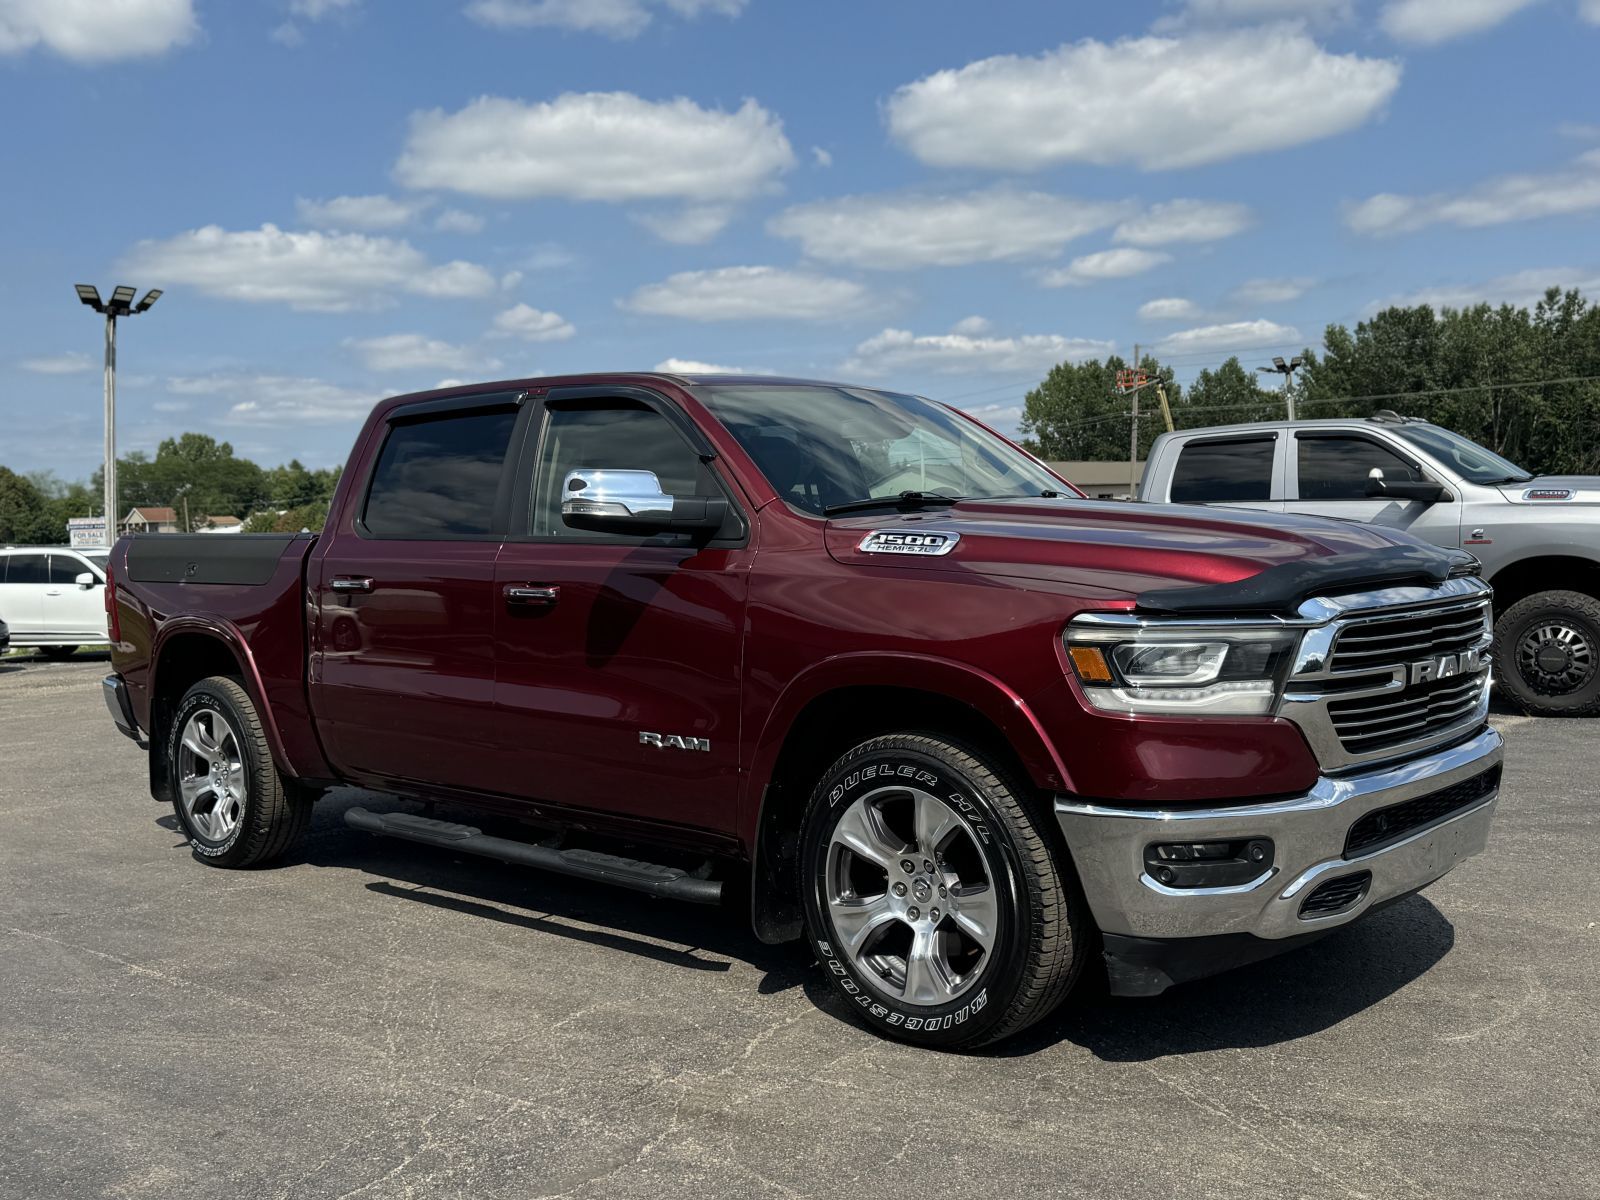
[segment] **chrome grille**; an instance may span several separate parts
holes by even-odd
[[[1280,713],[1299,724],[1324,768],[1334,772],[1421,753],[1468,734],[1486,720],[1489,682],[1488,659],[1492,625],[1489,589],[1480,579],[1460,578],[1439,585],[1395,587],[1352,595],[1315,598],[1300,605],[1300,617],[1309,623],[1292,667]]]
[[[1336,673],[1374,670],[1446,654],[1456,654],[1476,646],[1489,632],[1487,604],[1462,611],[1425,613],[1359,622],[1342,629],[1335,640],[1329,668]]]
[[[1454,676],[1375,697],[1331,701],[1327,707],[1335,730],[1346,750],[1361,754],[1406,744],[1437,730],[1450,729],[1475,713],[1487,683],[1487,672],[1464,677]]]

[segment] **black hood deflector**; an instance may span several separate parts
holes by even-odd
[[[1312,596],[1384,586],[1426,585],[1477,573],[1478,560],[1464,551],[1418,545],[1389,547],[1378,550],[1290,562],[1270,567],[1251,577],[1229,583],[1197,585],[1147,591],[1136,596],[1137,610],[1157,615],[1184,616],[1267,613],[1294,617],[1300,603]]]

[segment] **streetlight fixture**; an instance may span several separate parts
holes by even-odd
[[[1284,358],[1275,356],[1272,361],[1273,366],[1262,366],[1257,368],[1258,372],[1268,374],[1281,374],[1284,378],[1284,395],[1288,420],[1292,421],[1296,419],[1294,399],[1291,387],[1293,373],[1304,366],[1304,360],[1297,356],[1286,363]]]
[[[149,290],[136,306],[133,302],[138,289],[120,284],[113,291],[109,300],[103,301],[95,284],[76,284],[75,289],[80,302],[106,317],[104,374],[105,434],[103,471],[106,547],[115,543],[117,503],[115,417],[116,321],[119,316],[128,317],[148,311],[163,294],[159,289]]]

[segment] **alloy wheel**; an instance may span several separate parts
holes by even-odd
[[[223,842],[235,831],[242,816],[246,797],[245,771],[238,734],[223,715],[214,709],[201,708],[190,717],[180,737],[177,768],[179,792],[184,812],[192,829],[209,842]]]

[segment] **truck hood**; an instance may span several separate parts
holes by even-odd
[[[1195,506],[1042,498],[962,502],[949,508],[905,514],[891,510],[836,518],[827,523],[826,541],[829,552],[840,563],[888,569],[966,571],[1100,589],[1131,596],[1194,585],[1235,583],[1274,567],[1421,544],[1405,534],[1375,526],[1268,512]],[[862,541],[877,530],[899,535],[959,533],[955,546],[942,555],[862,551]]]
[[[1600,504],[1600,476],[1540,476],[1526,482],[1499,486],[1500,491],[1509,502],[1520,504],[1545,505]]]

